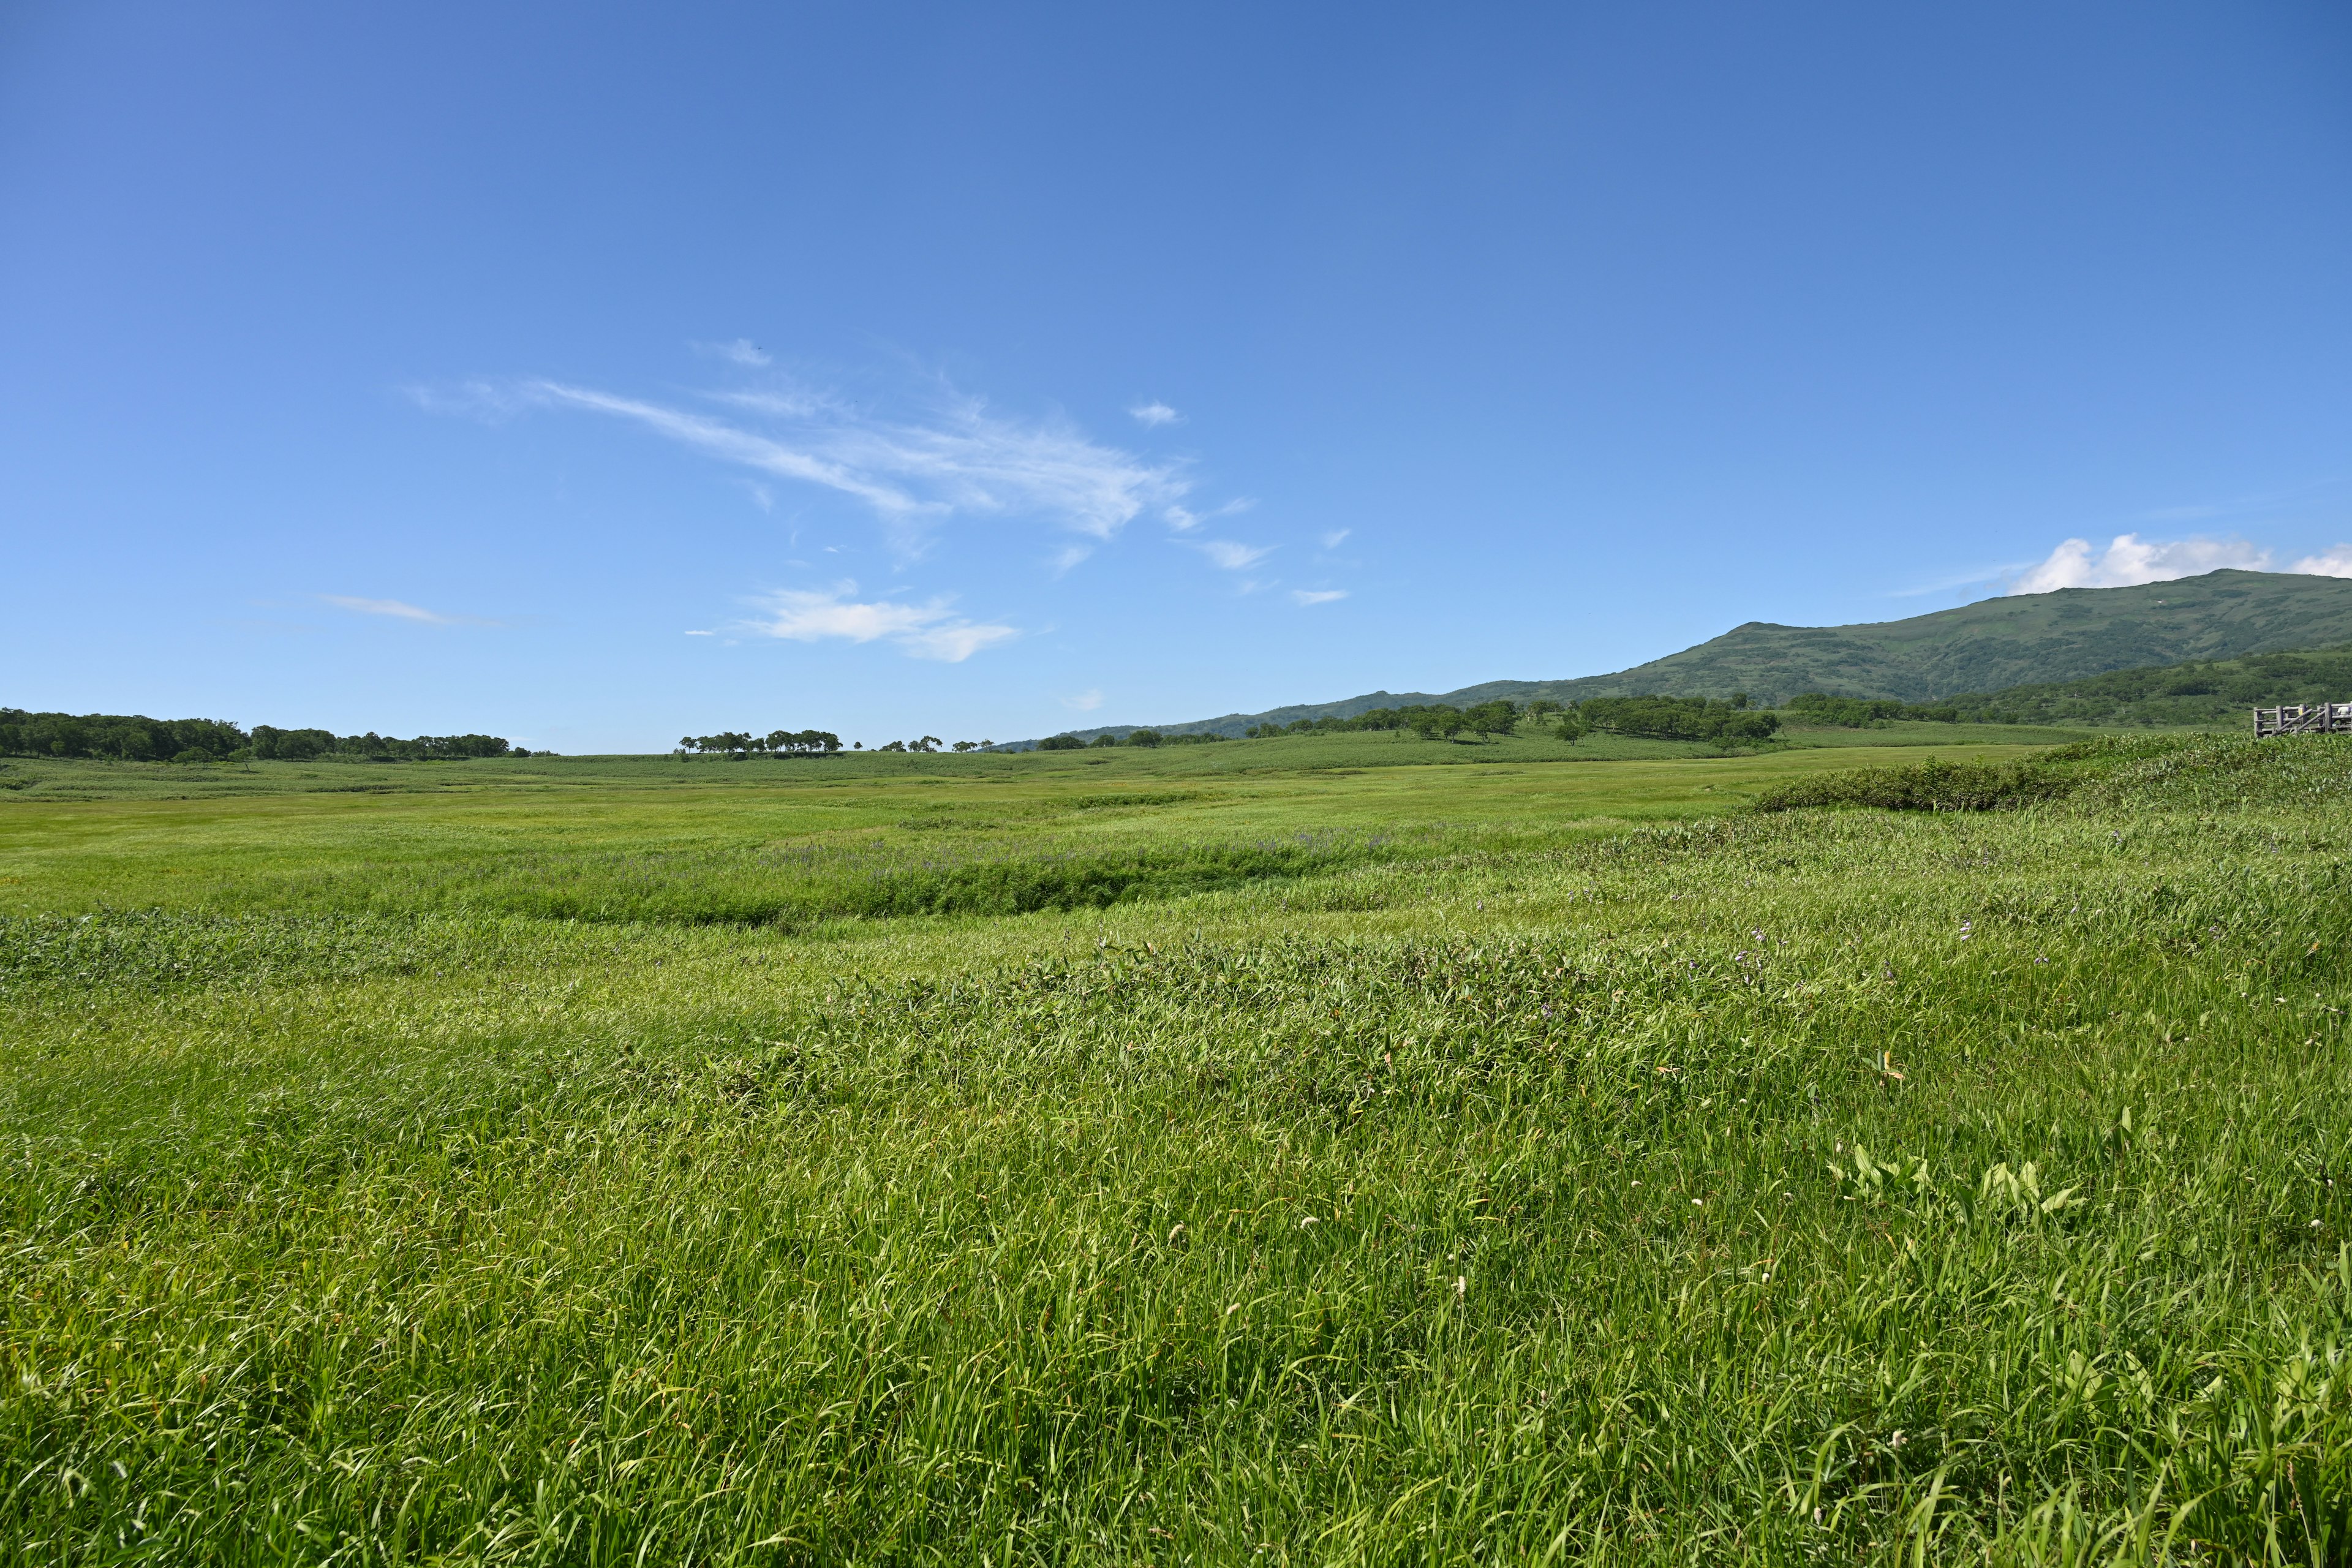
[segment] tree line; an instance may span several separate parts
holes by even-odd
[[[159,720],[142,715],[72,714],[0,708],[0,754],[190,764],[261,760],[442,761],[534,754],[499,737],[477,734],[391,738],[373,732],[342,737],[320,729],[287,730],[258,724],[249,731],[229,721],[212,719]]]
[[[774,731],[761,736],[741,731],[682,737],[673,754],[681,758],[696,755],[743,760],[756,756],[786,757],[828,757],[844,753],[844,742],[833,732],[811,729],[799,731]],[[961,753],[994,748],[993,740],[943,742],[940,737],[927,734],[912,740],[895,740],[871,749],[876,753],[937,753],[943,749]],[[849,751],[863,752],[868,750],[862,742],[850,742]]]
[[[762,735],[734,731],[681,738],[677,754],[697,753],[739,760],[759,755],[780,757],[819,757],[837,754],[844,747],[839,735],[814,729],[798,731],[774,731]]]
[[[1655,696],[1591,699],[1571,705],[1540,698],[1523,704],[1500,698],[1465,707],[1423,704],[1376,709],[1346,718],[1333,715],[1249,726],[1242,739],[1367,731],[1411,732],[1425,740],[1492,739],[1530,732],[1574,743],[1597,731],[1644,738],[1710,742],[1719,743],[1765,741],[1777,732],[1781,721],[1776,714],[1754,708],[1743,693],[1727,700]],[[1039,751],[1061,751],[1123,745],[1146,747],[1214,742],[1227,738],[1213,732],[1168,735],[1148,728],[1120,735],[1106,732],[1089,741],[1067,732],[1035,742]]]
[[[1123,745],[1153,749],[1164,745],[1187,745],[1223,742],[1229,738],[1212,732],[1190,732],[1170,735],[1146,727],[1129,731],[1124,736],[1108,732],[1098,735],[1090,742],[1072,733],[1063,733],[1039,741],[1034,749],[1042,751],[1062,751]]]

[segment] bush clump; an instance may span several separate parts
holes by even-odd
[[[1820,806],[1853,805],[1900,811],[1984,811],[2013,808],[2062,796],[2074,787],[2077,780],[2041,763],[1974,763],[1931,761],[1908,766],[1834,773],[1786,783],[1765,792],[1755,803],[1759,811],[1773,812]]]

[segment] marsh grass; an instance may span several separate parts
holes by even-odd
[[[17,919],[1,931],[4,1529],[28,1562],[2341,1562],[2352,1539],[2351,1079],[2346,1051],[2349,747],[2200,752],[2160,742],[2054,762],[2084,776],[2064,800],[1980,815],[1792,810],[1575,836],[1429,826],[1402,851],[1338,837],[1273,874],[1168,881],[1148,897],[917,915],[885,899],[808,925],[704,919],[717,863],[647,862],[692,889],[592,919],[482,895]],[[1016,863],[983,840],[932,864],[747,854],[741,874],[843,885]],[[1166,842],[1160,865],[1216,868],[1232,844]]]

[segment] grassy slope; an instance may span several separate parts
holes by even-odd
[[[1079,805],[1167,774],[1165,755],[1043,775],[924,766],[796,788],[556,770],[467,793],[0,805],[0,866],[19,914],[0,923],[0,1194],[5,1539],[39,1561],[1097,1561],[1782,1560],[2077,1561],[2168,1539],[2221,1556],[2341,1557],[2352,1481],[2343,1178],[2352,1138],[2345,1039],[2348,749],[2155,754],[2097,806],[1978,816],[1703,815],[1768,779],[1877,759],[1861,749],[1708,762],[1194,775],[1157,805]],[[1414,838],[1410,857],[1346,858],[1173,899],[992,919],[833,921],[804,931],[696,923],[727,877],[808,878],[754,847],[809,834],[1025,847],[1089,835],[1132,848],[1358,829]],[[685,844],[709,852],[646,918],[582,924],[413,896],[416,867],[523,857],[541,877]],[[342,879],[333,899],[300,898],[302,868]]]

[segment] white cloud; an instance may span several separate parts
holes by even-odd
[[[1108,540],[1141,511],[1176,503],[1191,487],[1174,465],[1152,463],[1091,439],[1064,422],[1023,422],[994,416],[978,398],[950,397],[920,420],[893,421],[873,416],[825,394],[803,391],[734,392],[713,398],[759,420],[753,424],[549,379],[501,384],[474,384],[455,396],[418,391],[417,401],[430,410],[495,417],[533,406],[572,408],[625,419],[716,458],[852,497],[884,521],[902,554],[920,553],[925,530],[961,515],[1034,516],[1093,538]]]
[[[2045,560],[2023,573],[2007,590],[2011,595],[2040,594],[2068,587],[2109,587],[2169,581],[2226,568],[2269,570],[2271,552],[2243,540],[2199,537],[2171,542],[2144,541],[2135,532],[2118,535],[2102,551],[2095,552],[2088,540],[2069,538]]]
[[[1336,549],[1350,536],[1352,529],[1339,529],[1324,533],[1319,537],[1324,549]]]
[[[1170,505],[1163,510],[1163,516],[1171,527],[1180,532],[1192,531],[1205,521],[1249,511],[1257,504],[1254,498],[1242,497],[1229,500],[1205,512],[1195,512],[1181,505]]]
[[[1349,595],[1344,590],[1293,590],[1290,595],[1296,603],[1303,606],[1328,603],[1346,598]]]
[[[984,625],[958,620],[896,639],[914,657],[947,662],[961,662],[974,653],[1019,637],[1018,629],[1003,625]]]
[[[1060,699],[1064,706],[1078,711],[1089,711],[1098,709],[1102,704],[1105,698],[1099,689],[1090,689]]]
[[[1055,577],[1062,576],[1093,554],[1093,546],[1074,543],[1056,552],[1049,563]]]
[[[1195,545],[1219,568],[1231,571],[1244,570],[1266,557],[1276,547],[1256,547],[1228,541],[1204,541]]]
[[[711,630],[690,630],[686,631],[684,635],[691,637],[710,637],[715,635]]]
[[[861,644],[883,638],[898,645],[913,657],[959,663],[975,652],[1018,637],[1018,629],[1008,626],[976,623],[952,614],[949,598],[940,597],[921,605],[884,600],[860,603],[847,597],[856,592],[855,582],[843,581],[829,591],[780,590],[760,601],[768,617],[745,624],[743,628],[773,637],[807,642],[836,637]]]
[[[408,620],[425,624],[442,625],[458,624],[465,618],[445,615],[400,601],[327,595],[319,596],[324,602],[352,612]]]
[[[722,359],[733,363],[748,367],[765,367],[772,363],[772,356],[747,339],[740,338],[725,342],[697,342],[691,345],[698,353]]]
[[[2352,543],[2338,543],[2330,550],[2298,560],[2289,570],[2296,574],[2326,575],[2339,577],[2352,577]]]
[[[1177,410],[1158,399],[1129,409],[1130,416],[1145,426],[1156,427],[1181,422],[1182,417]]]

